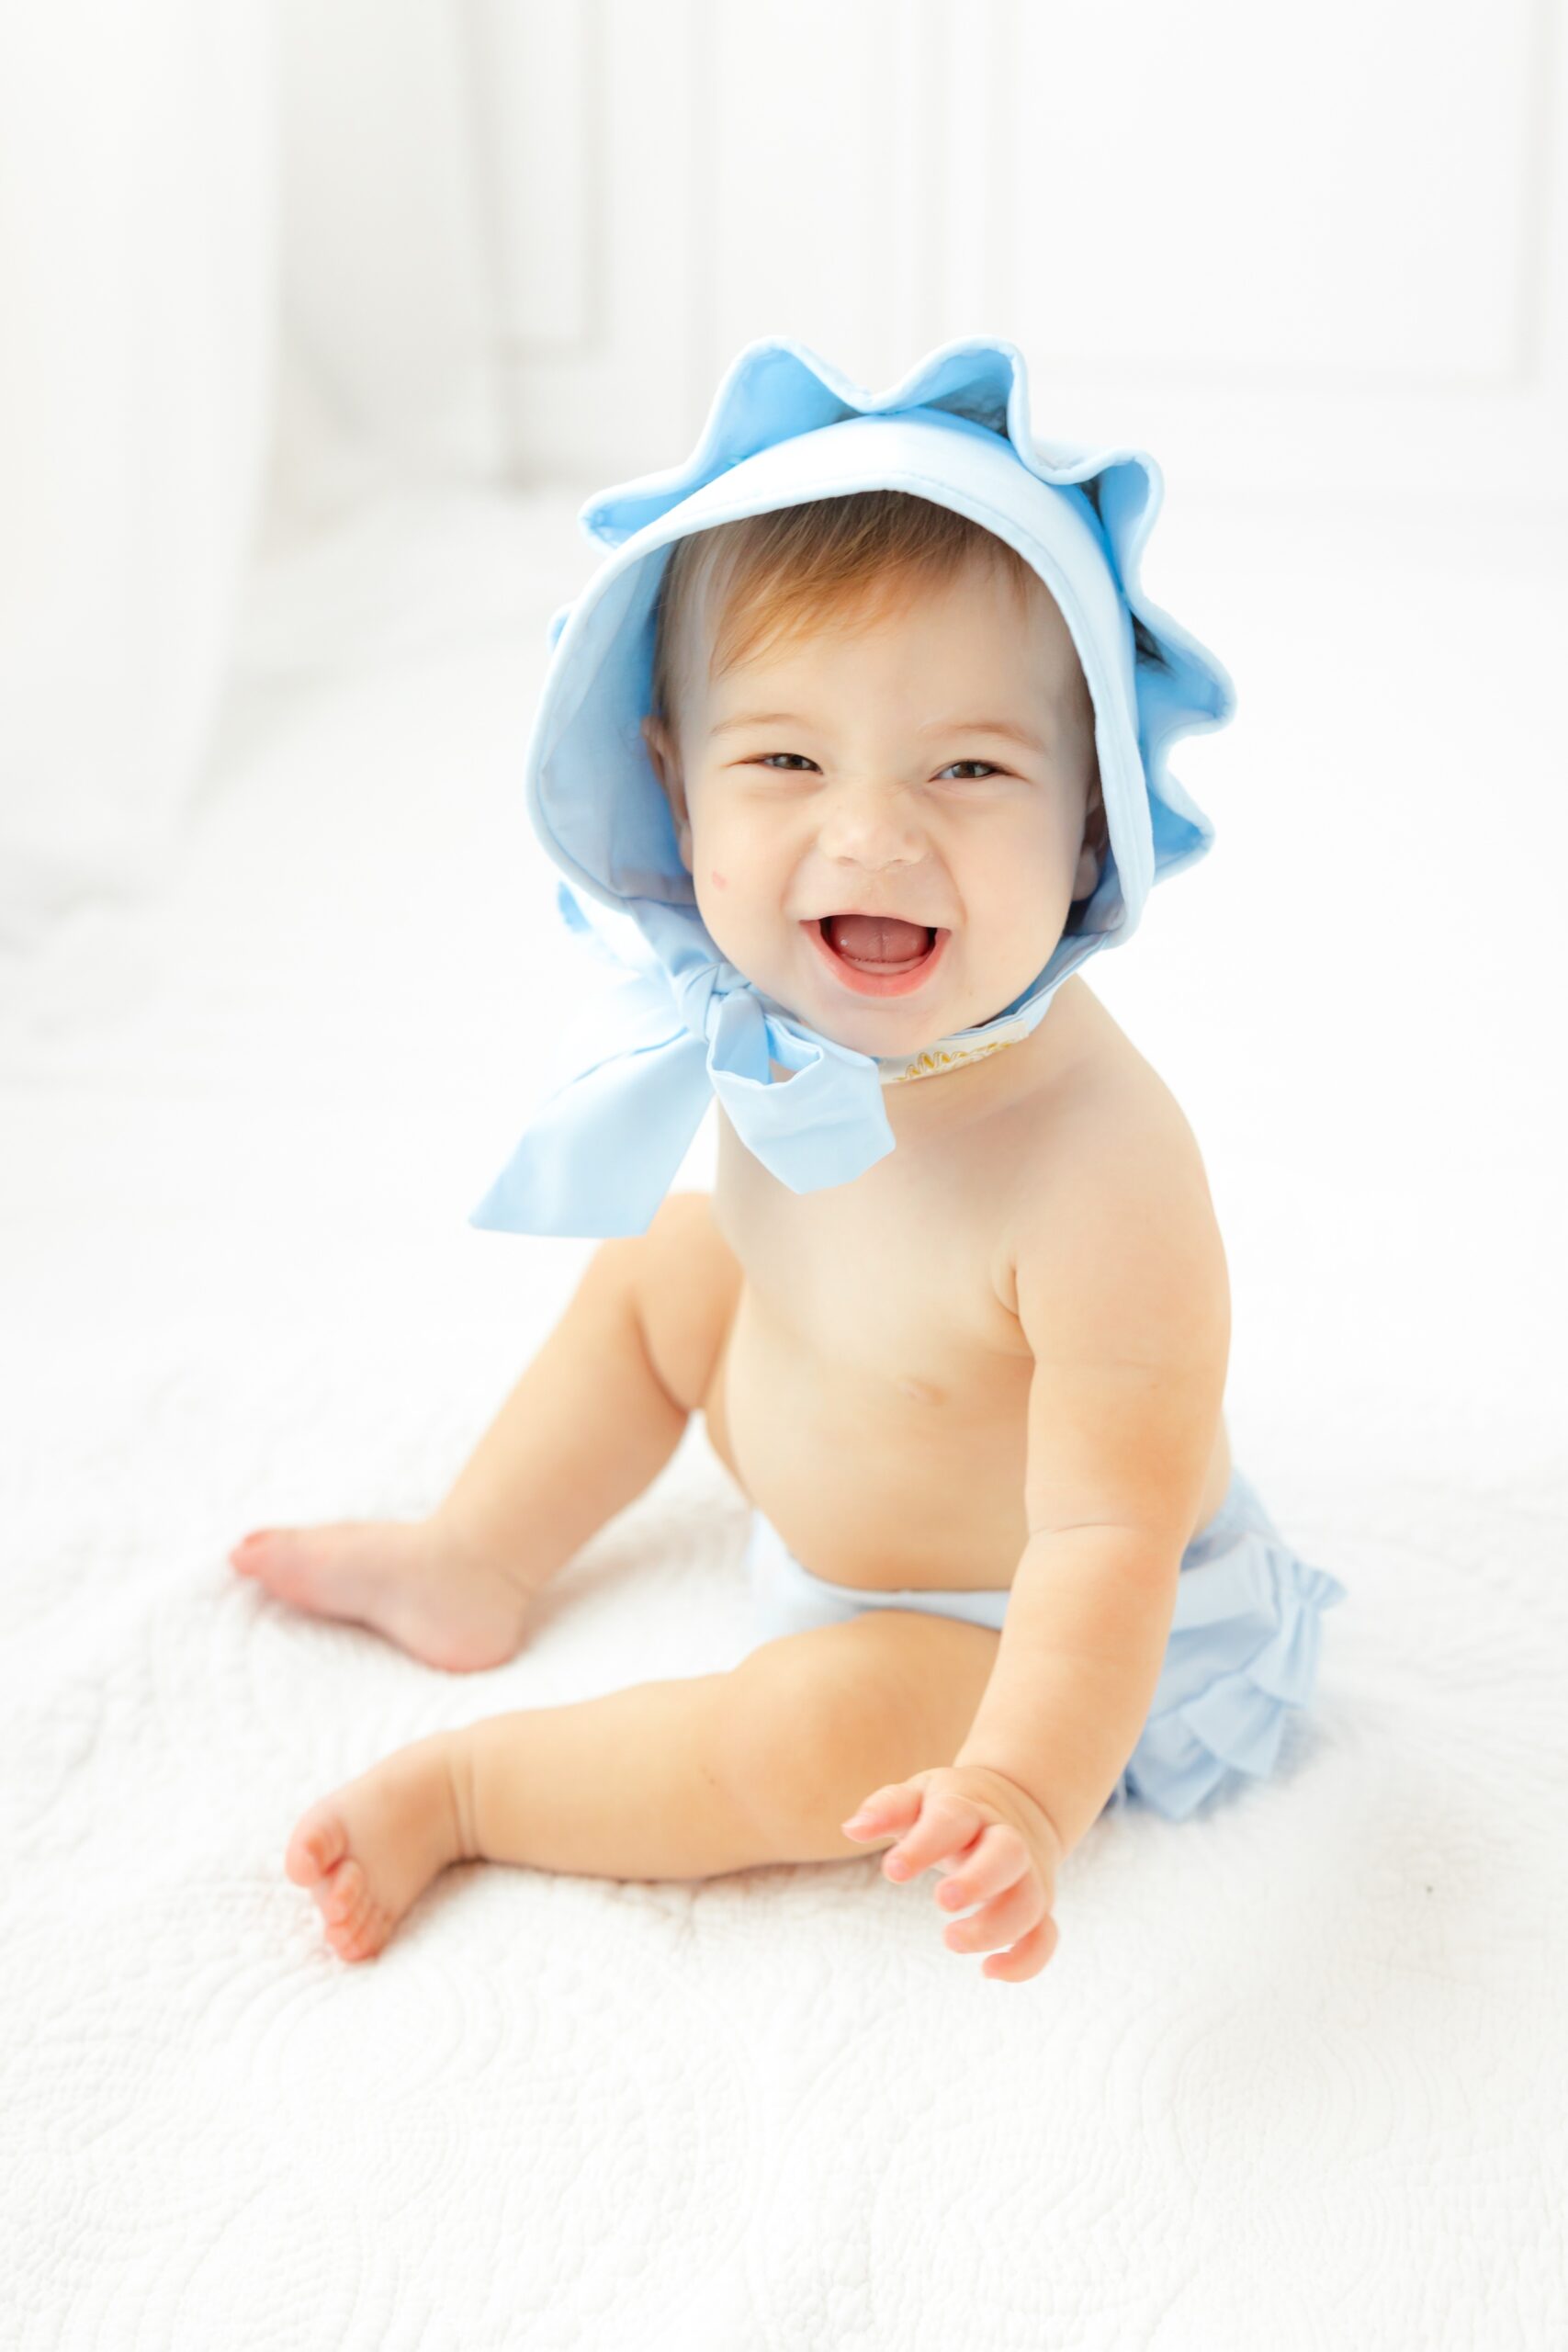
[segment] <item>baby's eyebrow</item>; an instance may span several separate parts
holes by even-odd
[[[977,734],[1005,738],[1038,753],[1043,753],[1046,747],[1034,733],[1010,721],[1003,719],[942,719],[931,723],[918,731],[930,735],[954,735]]]
[[[1042,755],[1047,747],[1032,732],[1005,719],[938,719],[924,724],[914,731],[928,736],[985,735],[1004,738]],[[770,726],[805,726],[810,723],[797,714],[777,712],[773,713],[736,715],[713,726],[711,736]]]
[[[778,725],[806,725],[809,723],[794,713],[767,713],[763,714],[743,714],[732,717],[715,725],[710,730],[711,735],[716,736],[750,728]]]

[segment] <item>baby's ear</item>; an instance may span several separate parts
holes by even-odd
[[[657,717],[649,713],[640,722],[640,729],[655,775],[671,810],[680,855],[688,872],[694,871],[691,837],[683,788],[668,730]]]
[[[1097,774],[1087,807],[1084,833],[1070,896],[1073,902],[1087,899],[1097,887],[1102,872],[1109,841],[1107,819]]]
[[[665,785],[666,768],[669,757],[668,740],[662,722],[653,714],[648,714],[640,721],[640,730],[651,763],[661,786]]]

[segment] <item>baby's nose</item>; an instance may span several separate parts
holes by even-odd
[[[925,854],[924,837],[907,803],[900,796],[874,787],[832,794],[820,820],[818,844],[826,857],[874,868],[918,862]]]

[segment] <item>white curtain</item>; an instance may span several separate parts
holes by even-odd
[[[54,0],[45,8],[17,3],[0,17],[0,929],[14,935],[88,891],[130,888],[158,865],[197,768],[218,695],[265,464],[276,312],[276,135],[271,13],[261,0]]]
[[[0,941],[21,938],[86,896],[134,890],[162,872],[200,773],[229,671],[251,560],[274,534],[309,529],[405,477],[497,472],[501,446],[491,387],[487,257],[473,131],[473,67],[457,0],[0,0]]]
[[[493,478],[503,459],[493,358],[498,225],[486,200],[496,160],[485,144],[484,49],[475,45],[477,10],[450,0],[278,0],[283,331],[280,346],[275,458],[268,503],[269,538],[288,542],[411,482]]]

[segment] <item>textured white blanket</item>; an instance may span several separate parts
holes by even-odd
[[[1057,1956],[1027,1987],[995,1984],[943,1948],[929,1881],[895,1890],[868,1861],[637,1885],[472,1867],[437,1882],[374,1966],[334,1961],[281,1852],[307,1801],[437,1725],[729,1664],[744,1651],[743,1506],[695,1427],[660,1481],[564,1571],[523,1655],[492,1674],[445,1678],[363,1631],[295,1617],[231,1575],[225,1550],[252,1523],[419,1512],[434,1501],[561,1306],[592,1245],[480,1236],[464,1224],[529,1106],[514,1008],[552,987],[562,950],[517,783],[545,618],[588,569],[568,501],[392,508],[262,582],[248,662],[182,867],[153,905],[86,904],[3,975],[4,1434],[0,1493],[0,2339],[17,2348],[602,2352],[1543,2352],[1565,2343],[1568,1494],[1556,1084],[1562,999],[1548,890],[1566,868],[1562,795],[1520,806],[1562,739],[1548,684],[1568,620],[1567,573],[1542,542],[1408,543],[1389,523],[1371,557],[1230,523],[1167,548],[1184,612],[1235,671],[1245,705],[1235,737],[1188,757],[1219,843],[1093,983],[1177,1091],[1202,1143],[1230,1252],[1236,1320],[1229,1411],[1238,1455],[1289,1537],[1350,1587],[1325,1625],[1320,1702],[1273,1782],[1178,1827],[1135,1809],[1099,1825],[1063,1871]]]

